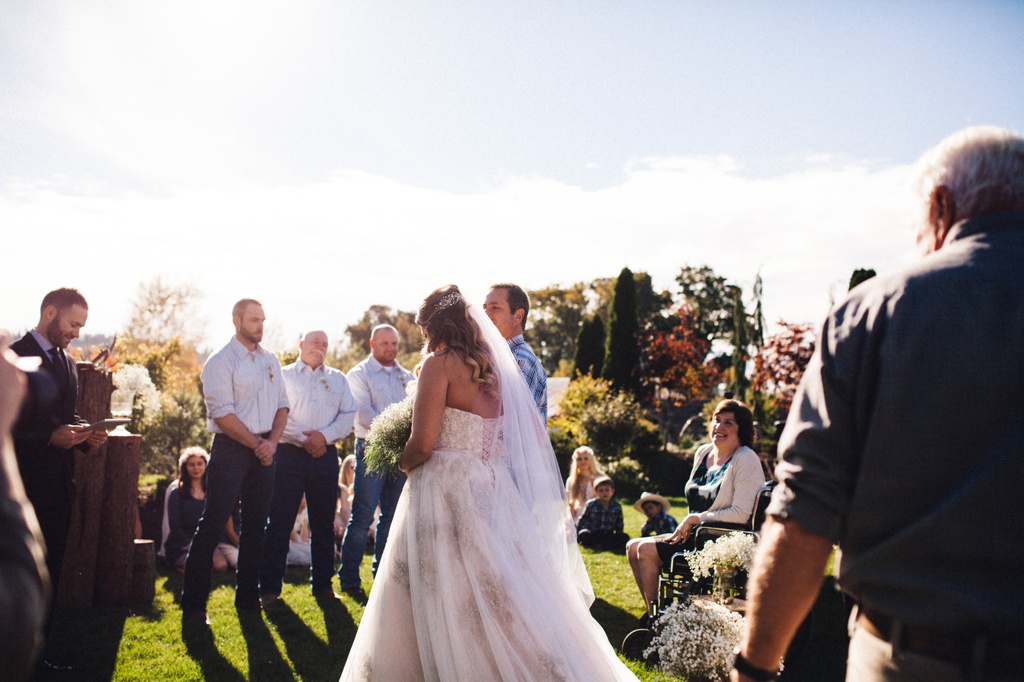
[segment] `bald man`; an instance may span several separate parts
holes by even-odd
[[[310,531],[310,579],[313,595],[319,599],[337,599],[332,585],[335,551],[333,525],[338,494],[339,458],[335,443],[351,433],[357,406],[345,375],[339,370],[325,365],[329,337],[322,331],[311,331],[299,343],[300,355],[298,361],[281,369],[291,409],[276,457],[276,473],[260,573],[261,600],[265,608],[280,597],[291,533],[304,494],[306,498],[306,510]]]

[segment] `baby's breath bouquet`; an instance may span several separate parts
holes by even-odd
[[[739,532],[725,535],[707,544],[700,550],[687,554],[687,562],[695,578],[711,577],[713,571],[718,572],[743,570],[748,571],[752,564],[756,548],[756,542],[753,535]]]
[[[657,652],[661,669],[666,673],[684,677],[690,682],[719,682],[728,680],[733,661],[733,651],[740,641],[744,625],[743,617],[710,600],[697,599],[688,603],[684,601],[674,603],[664,610],[657,621],[660,630],[644,654],[649,656]]]
[[[364,454],[364,460],[368,470],[382,477],[395,477],[400,473],[399,461],[411,434],[412,422],[412,398],[407,398],[399,402],[391,404],[373,420],[366,438],[366,448]]]

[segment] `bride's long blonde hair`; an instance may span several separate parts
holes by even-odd
[[[421,302],[415,322],[424,330],[427,340],[422,352],[424,357],[442,347],[456,354],[471,368],[473,381],[488,393],[496,395],[498,390],[496,378],[489,357],[481,345],[480,332],[475,321],[470,318],[467,305],[457,285],[448,285],[434,290]]]

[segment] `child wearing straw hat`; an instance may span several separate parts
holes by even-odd
[[[641,528],[641,537],[671,533],[678,527],[678,521],[667,513],[671,508],[670,502],[664,497],[654,493],[644,492],[634,506],[637,510],[642,512],[647,516],[647,520]]]

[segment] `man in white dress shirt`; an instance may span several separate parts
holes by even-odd
[[[345,375],[339,370],[325,365],[329,337],[322,331],[311,331],[300,342],[300,357],[296,362],[284,367],[282,371],[290,405],[286,427],[277,451],[274,489],[265,539],[260,577],[261,599],[265,608],[279,598],[287,562],[290,535],[304,494],[306,498],[306,512],[310,534],[311,582],[313,595],[318,598],[336,599],[332,586],[335,552],[333,523],[339,491],[339,461],[336,443],[351,432],[357,407]]]
[[[201,374],[209,428],[214,435],[207,472],[208,479],[205,511],[194,536],[186,563],[181,602],[184,623],[207,624],[206,607],[211,585],[213,552],[237,503],[241,502],[241,526],[236,573],[236,609],[258,611],[261,607],[259,588],[259,572],[265,527],[274,480],[274,457],[287,421],[289,405],[279,359],[260,345],[265,317],[262,305],[253,299],[241,299],[233,307],[233,322],[236,332],[228,344],[209,357]]]
[[[359,576],[359,569],[365,549],[367,533],[378,504],[381,510],[375,541],[375,555],[372,568],[374,576],[382,555],[397,503],[406,479],[405,473],[395,478],[384,478],[367,471],[364,460],[365,438],[373,419],[391,404],[406,398],[406,389],[414,375],[396,362],[399,340],[397,329],[390,325],[379,325],[371,331],[371,355],[352,369],[347,376],[351,390],[359,407],[355,420],[355,452],[357,460],[353,496],[352,511],[343,541],[341,555],[341,565],[338,572],[342,591],[362,602],[366,599]]]

